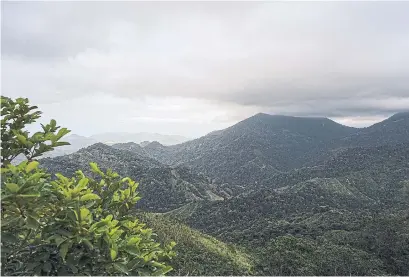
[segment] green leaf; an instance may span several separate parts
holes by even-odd
[[[22,195],[24,194],[18,194],[20,195],[16,195],[16,197],[23,198],[37,198],[41,196],[40,194],[26,194]]]
[[[14,224],[22,218],[20,217],[8,217],[6,218],[1,220],[1,227],[4,227],[5,226]],[[2,200],[3,202],[3,199]]]
[[[30,270],[32,270],[39,265],[41,264],[39,263],[29,263],[27,264],[26,265],[26,270],[32,271]]]
[[[37,220],[31,216],[28,216],[26,219],[26,223],[28,228],[36,230],[38,228],[39,224]]]
[[[13,193],[14,193],[18,192],[20,188],[17,184],[13,183],[6,183],[6,186],[9,191]]]
[[[93,201],[90,201],[85,205],[86,208],[90,208],[97,202]]]
[[[110,250],[110,255],[112,260],[115,260],[117,256],[117,250],[112,248]]]
[[[97,171],[99,171],[99,169],[96,163],[92,162],[91,161],[90,165],[92,169],[92,170]]]
[[[72,145],[68,142],[56,142],[52,144],[54,145],[52,146],[56,147],[70,145]]]
[[[92,172],[97,173],[102,176],[106,175],[98,168],[98,167],[96,163],[92,162],[90,163],[91,169]]]
[[[91,250],[94,248],[93,244],[87,239],[82,239],[82,242],[86,244]]]
[[[56,127],[56,120],[52,119],[50,122],[51,127],[54,128]]]
[[[84,201],[93,200],[101,199],[98,195],[91,193],[90,193],[83,195],[80,199],[80,201]]]
[[[47,174],[40,172],[36,172],[38,173],[35,173],[28,178],[27,181],[38,180],[40,178],[45,176]]]
[[[33,170],[38,167],[39,163],[38,161],[33,161],[31,162],[30,162],[27,166],[25,170],[27,174],[28,173],[31,172]]]
[[[45,264],[44,262],[43,270],[46,272],[50,272],[52,268],[52,266],[50,262],[46,262]]]
[[[71,242],[67,241],[65,242],[64,243],[60,245],[59,252],[62,259],[65,260],[66,254],[67,256],[68,251],[71,246]]]
[[[138,248],[140,247],[132,246],[127,246],[126,248],[125,246],[125,251],[130,254],[132,255],[139,256],[141,253],[140,249]]]
[[[141,197],[137,196],[133,198],[132,197],[132,201],[135,203],[141,199]]]
[[[139,245],[139,244],[142,239],[140,236],[133,236],[129,238],[127,242],[127,245],[131,246],[134,245]]]
[[[65,135],[71,132],[71,131],[66,128],[61,128],[58,132],[56,136],[57,140],[58,140],[64,136]],[[69,142],[68,145],[70,145]]]
[[[113,261],[116,259],[118,252],[118,245],[117,247],[116,243],[112,243],[110,248],[110,252],[111,258]]]
[[[81,208],[80,211],[80,215],[82,220],[84,220],[90,213],[90,211],[86,208]]]
[[[89,179],[87,178],[83,178],[77,183],[79,184],[75,187],[75,191],[78,192],[82,190],[82,189],[86,187],[89,181]]]
[[[75,274],[79,272],[78,271],[77,267],[70,263],[68,265],[73,273]]]
[[[35,257],[35,260],[38,261],[45,261],[43,262],[47,261],[50,257],[50,253],[48,252],[43,252],[42,254],[38,255],[38,253]]]
[[[59,229],[55,232],[58,234],[60,234],[67,237],[71,237],[72,236],[71,232],[68,231],[63,229]]]
[[[54,240],[57,247],[59,247],[59,245],[67,240],[67,238],[64,238],[58,234],[55,234],[51,236],[47,239],[47,241],[51,241]]]
[[[39,142],[42,141],[43,137],[43,133],[39,132],[36,132],[31,138],[31,140],[35,142]]]
[[[95,229],[108,225],[108,222],[106,221],[101,221],[96,223],[95,223],[91,226],[90,230],[93,231]]]
[[[16,136],[20,143],[24,144],[24,146],[27,142],[27,138],[24,136],[20,134],[16,134]]]
[[[48,125],[45,125],[41,123],[40,124],[44,132],[48,132],[48,128],[49,130]]]
[[[159,276],[164,275],[173,269],[171,266],[167,266],[159,270],[154,272],[152,275],[155,276]]]
[[[127,264],[118,263],[114,263],[113,265],[115,269],[122,273],[126,274],[127,276],[129,273],[128,269],[126,265]]]
[[[13,234],[9,233],[2,233],[1,236],[1,240],[4,241],[11,243],[17,243],[19,241]]]

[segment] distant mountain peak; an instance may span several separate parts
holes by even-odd
[[[258,113],[252,116],[255,117],[262,117],[269,116],[273,116],[273,115],[261,112]]]
[[[74,138],[76,139],[79,138],[86,138],[86,137],[76,134],[70,134],[66,137]]]
[[[272,128],[276,130],[281,130],[285,129],[290,130],[297,132],[302,129],[309,128],[316,128],[319,126],[332,126],[332,128],[340,128],[347,129],[351,130],[355,128],[345,126],[325,117],[307,117],[284,115],[274,115],[263,113],[258,113],[228,128],[242,128],[243,126],[253,128],[255,127],[264,129],[268,128]]]
[[[140,141],[140,146],[144,147],[150,143],[150,141],[142,141],[141,143]]]
[[[89,150],[87,151],[98,149],[108,149],[112,148],[110,146],[100,142],[98,142],[96,143],[91,145],[87,147],[81,149],[78,151],[84,151],[82,150],[86,151]]]
[[[142,146],[136,143],[132,142],[126,142],[128,143],[123,143],[113,144],[112,147],[118,149],[125,150],[140,154],[146,156],[146,153]]]
[[[261,113],[258,113],[248,118],[248,119],[253,118],[261,118],[270,119],[287,118],[294,118],[294,116],[279,115],[275,114],[270,114],[259,112]]]
[[[143,147],[145,148],[162,148],[166,147],[157,141],[153,141],[148,144]]]
[[[184,142],[188,140],[188,138],[182,136],[176,135],[168,135],[153,133],[147,133],[143,132],[139,133],[135,133],[117,132],[119,133],[111,132],[101,133],[90,137],[98,141],[113,144],[118,143],[122,143],[131,142],[140,143],[146,141],[158,141],[164,145],[173,145],[178,144]]]
[[[308,116],[299,116],[287,115],[273,114],[269,114],[260,112],[248,118],[248,119],[252,118],[256,118],[275,119],[292,119],[294,120],[301,119],[320,120],[333,121],[326,117]]]
[[[403,112],[399,112],[393,115],[386,120],[394,120],[405,119],[409,119],[409,111],[405,111]]]
[[[115,145],[130,146],[140,146],[140,145],[134,142],[127,142],[123,143],[119,143]]]

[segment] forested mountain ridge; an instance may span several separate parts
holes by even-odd
[[[263,181],[261,185],[275,188],[317,177],[323,178],[332,177],[338,177],[353,172],[363,172],[372,173],[376,175],[392,172],[398,173],[399,172],[407,174],[409,167],[408,161],[409,153],[409,142],[397,144],[368,147],[357,147],[344,149],[334,154],[327,159],[313,166],[301,168],[278,174],[271,178]]]
[[[230,197],[230,193],[223,188],[223,186],[212,183],[210,179],[204,176],[195,174],[188,169],[183,167],[171,167],[164,165],[156,160],[131,151],[118,149],[101,143],[98,143],[69,155],[52,158],[47,158],[43,159],[41,164],[45,167],[52,173],[60,172],[69,175],[73,174],[78,168],[88,172],[90,162],[95,162],[104,170],[110,168],[116,171],[122,175],[131,177],[140,183],[139,189],[141,193],[142,199],[138,203],[138,207],[148,210],[161,211],[165,211],[177,208],[191,201],[205,199],[214,200],[218,200]]]
[[[396,144],[409,141],[409,112],[404,112],[398,113],[380,122],[368,127],[360,129],[355,133],[342,139],[343,140],[339,143],[344,146],[376,146],[388,144]]]
[[[151,155],[144,150],[142,146],[136,143],[132,142],[129,142],[125,143],[121,143],[113,144],[112,147],[118,149],[130,151],[141,155],[144,156],[148,157]]]
[[[172,145],[184,142],[190,139],[179,135],[169,135],[154,133],[138,132],[140,133],[122,132],[108,132],[106,133],[102,133],[96,134],[91,136],[91,138],[104,143],[111,145],[111,144],[132,142],[139,143],[146,141],[158,141],[166,145]]]
[[[409,143],[388,146],[350,149],[318,166],[291,171],[277,176],[259,187],[236,196],[225,201],[214,203],[201,203],[205,208],[195,209],[195,212],[200,212],[205,216],[213,217],[219,213],[212,210],[212,206],[221,212],[231,212],[236,209],[243,219],[247,213],[255,214],[248,217],[254,220],[266,213],[270,215],[285,216],[292,214],[313,212],[323,206],[339,209],[353,210],[367,208],[404,207],[405,199],[404,189],[408,189],[409,173]],[[207,228],[213,224],[226,224],[230,226],[226,221],[226,217],[222,220],[195,220]],[[243,204],[243,208],[236,206]],[[190,214],[195,217],[191,209]],[[238,219],[232,218],[236,223]],[[232,206],[226,209],[226,205]]]
[[[275,184],[265,185],[224,201],[214,202],[199,202],[182,207],[167,214],[170,218],[176,218],[189,225],[221,240],[246,247],[256,258],[260,257],[259,274],[276,275],[353,275],[394,274],[407,275],[409,271],[409,220],[409,143],[404,144],[348,149],[319,166],[291,171],[275,180]],[[264,265],[263,256],[270,257],[269,266]],[[330,264],[337,267],[330,268]],[[285,270],[280,271],[283,266]]]
[[[408,131],[409,127],[409,118],[408,113],[397,114],[382,122],[367,128],[355,128],[344,126],[326,118],[310,118],[270,115],[261,113],[244,120],[226,129],[214,132],[200,138],[177,145],[145,148],[148,154],[162,162],[171,165],[183,165],[216,179],[218,181],[244,185],[258,184],[280,173],[293,169],[317,164],[350,147],[363,146],[369,146],[400,143],[409,141]]]

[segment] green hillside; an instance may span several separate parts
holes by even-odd
[[[240,249],[232,244],[220,241],[211,236],[204,234],[176,221],[159,214],[144,213],[146,214],[137,214],[148,226],[153,228],[157,234],[159,239],[164,242],[175,241],[177,244],[174,249],[178,253],[170,263],[174,269],[170,275],[176,275],[180,276],[187,275],[211,275],[215,276],[222,275],[248,275],[252,272],[253,264],[252,258]]]

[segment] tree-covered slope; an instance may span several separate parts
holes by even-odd
[[[257,188],[253,189],[225,201],[213,203],[203,202],[201,208],[196,208],[191,214],[189,223],[199,228],[213,229],[222,232],[224,225],[233,230],[237,226],[249,225],[261,218],[267,217],[279,219],[294,215],[313,213],[323,207],[328,207],[332,209],[342,209],[352,211],[365,209],[400,208],[405,206],[404,190],[406,189],[409,178],[409,144],[400,144],[393,146],[384,146],[350,149],[324,162],[319,166],[292,171],[276,176]]]
[[[327,160],[313,167],[306,167],[278,174],[269,179],[264,180],[259,187],[279,188],[310,180],[314,178],[335,178],[341,183],[354,188],[357,191],[381,203],[391,205],[395,204],[395,200],[398,196],[402,181],[409,179],[409,142],[393,145],[386,145],[371,147],[362,147],[350,148],[336,154]]]
[[[390,145],[409,142],[409,113],[399,113],[381,122],[366,128],[355,128],[347,127],[325,118],[308,118],[284,116],[276,116],[264,114],[258,114],[242,121],[226,129],[213,132],[203,137],[177,145],[166,147],[162,145],[152,145],[144,149],[149,155],[166,164],[187,166],[198,172],[202,172],[218,181],[242,185],[249,185],[258,184],[279,174],[297,168],[316,165],[350,148]]]
[[[183,276],[187,275],[196,276],[201,276],[205,275],[210,276],[248,275],[253,273],[254,264],[251,256],[233,244],[220,241],[211,236],[202,233],[176,221],[157,214],[138,214],[138,216],[151,227],[154,228],[159,240],[163,242],[178,241],[174,249],[178,255],[172,259],[171,263],[174,270],[170,275]]]
[[[129,176],[141,183],[139,188],[142,198],[137,207],[155,211],[165,211],[177,208],[189,202],[203,199],[214,200],[219,200],[230,196],[229,192],[223,189],[223,186],[212,183],[208,178],[202,175],[198,175],[183,167],[173,168],[162,164],[156,160],[131,151],[118,149],[111,147],[101,143],[98,143],[72,154],[59,157],[43,159],[41,164],[53,173],[60,172],[66,174],[73,174],[76,170],[81,169],[88,172],[89,164],[92,161],[96,162],[104,170],[110,168],[118,172],[119,174]]]
[[[254,184],[277,173],[301,166],[307,162],[330,141],[353,133],[356,129],[341,125],[325,118],[303,118],[284,116],[275,116],[264,114],[258,114],[224,130],[211,133],[207,136],[178,145],[164,148],[147,150],[159,160],[169,164],[183,164],[212,177],[222,181],[237,184]]]
[[[409,111],[405,112],[398,113],[380,122],[366,128],[359,129],[358,132],[355,133],[342,139],[339,143],[344,146],[376,146],[388,144],[396,144],[405,142],[409,142]]]
[[[409,251],[408,237],[409,171],[409,148],[407,144],[400,145],[349,149],[316,167],[289,172],[274,180],[275,184],[266,184],[225,201],[212,202],[205,201],[189,205],[170,212],[167,215],[178,219],[192,227],[214,236],[223,241],[235,243],[250,249],[257,247],[257,254],[274,257],[266,267],[259,264],[262,274],[277,275],[325,275],[350,274],[354,275],[393,274],[407,275],[409,271],[408,255]],[[293,237],[289,241],[295,244],[293,251],[283,245],[277,248],[289,234]],[[348,234],[349,240],[342,240],[340,236]],[[265,246],[265,241],[271,241],[271,246]],[[391,237],[391,244],[388,245],[388,233]],[[283,271],[277,270],[281,266],[287,269]],[[282,257],[283,252],[288,254],[287,258]],[[307,258],[313,254],[313,259]]]
[[[144,150],[142,146],[134,142],[129,142],[125,143],[121,143],[113,144],[112,147],[117,149],[124,150],[125,150],[136,153],[143,156],[149,157],[149,154]]]

